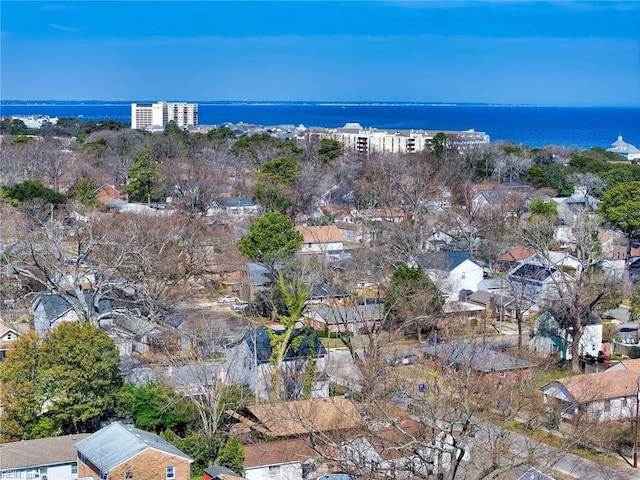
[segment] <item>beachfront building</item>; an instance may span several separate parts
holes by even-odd
[[[619,135],[618,138],[607,151],[612,152],[625,157],[628,161],[636,160],[640,160],[640,149],[629,143],[624,141],[622,135]]]
[[[161,101],[154,103],[135,103],[131,104],[131,129],[162,129],[171,121],[175,121],[178,126],[183,128],[198,125],[198,104],[179,102],[170,102]]]
[[[348,123],[342,128],[318,128],[308,129],[305,133],[306,139],[317,138],[315,139],[329,138],[339,141],[343,144],[346,150],[356,151],[364,155],[375,153],[414,153],[423,151],[430,141],[440,131],[434,130],[407,130],[389,131],[372,128],[364,128],[358,123]],[[486,133],[471,129],[466,131],[444,131],[451,146],[455,147],[462,151],[477,145],[489,143],[490,139]]]

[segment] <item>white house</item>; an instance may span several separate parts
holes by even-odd
[[[604,372],[570,376],[553,382],[542,388],[545,403],[558,409],[561,417],[567,420],[573,420],[580,414],[586,415],[588,419],[601,422],[627,419],[634,417],[637,403],[637,384],[640,368],[634,368],[619,370],[608,370]]]
[[[0,320],[0,362],[4,360],[6,356],[6,352],[12,348],[15,341],[19,336],[19,332],[12,327],[6,324]]]
[[[428,257],[417,257],[410,265],[420,264],[426,271],[432,281],[433,281],[447,301],[458,301],[460,292],[464,290],[473,292],[478,290],[478,286],[483,279],[484,275],[483,268],[478,264],[472,260],[468,253],[464,252],[447,252],[441,255],[432,255]]]
[[[0,478],[6,479],[27,480],[36,479],[45,480],[73,480],[78,478],[78,468],[76,451],[74,444],[79,441],[90,436],[90,434],[77,434],[64,436],[13,442],[0,444]]]
[[[308,480],[315,479],[317,475],[316,462],[318,455],[303,438],[290,439],[244,446],[244,477],[249,480]]]
[[[539,354],[548,356],[559,355],[562,360],[572,360],[572,348],[573,338],[570,332],[561,326],[551,313],[545,311],[535,319],[531,337],[529,341],[529,346]],[[579,356],[586,356],[597,357],[603,347],[602,342],[603,324],[598,314],[592,313],[587,321],[579,343]]]
[[[303,242],[301,248],[300,253],[305,254],[317,254],[324,255],[342,253],[344,246],[344,237],[340,230],[334,225],[326,226],[296,226],[295,229],[303,236]]]

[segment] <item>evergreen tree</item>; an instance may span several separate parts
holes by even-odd
[[[242,476],[244,471],[243,464],[245,455],[243,446],[238,438],[233,435],[225,444],[220,451],[216,463],[232,470],[237,474]]]

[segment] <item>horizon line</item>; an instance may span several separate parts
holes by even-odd
[[[31,99],[27,100],[21,99],[0,100],[0,105],[9,106],[16,106],[29,103],[37,104],[58,103],[68,102],[74,104],[87,102],[107,104],[146,103],[153,103],[161,101],[184,103],[196,103],[202,105],[230,104],[239,105],[272,106],[286,104],[325,106],[360,106],[364,105],[381,106],[389,105],[398,106],[436,106],[445,107],[468,106],[497,107],[520,107],[543,108],[640,108],[640,104],[623,105],[619,104],[585,104],[581,105],[569,104],[504,103],[490,102],[439,102],[417,101],[387,101],[377,100],[355,101],[299,100],[249,100],[245,99],[233,100],[172,100],[120,99],[116,100],[94,99]]]

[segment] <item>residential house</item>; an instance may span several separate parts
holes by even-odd
[[[463,451],[455,447],[454,436],[425,425],[411,418],[406,417],[397,419],[394,425],[383,425],[378,428],[374,427],[367,434],[344,439],[339,450],[341,458],[339,464],[344,470],[358,472],[371,472],[373,478],[409,478],[433,476],[437,478],[439,473],[448,471],[451,466],[451,457],[457,449],[462,455],[462,461],[468,461],[470,457],[470,449],[466,446]]]
[[[20,335],[18,331],[4,322],[0,321],[0,362],[6,358],[6,352],[13,348],[14,343]]]
[[[544,312],[535,319],[529,342],[529,346],[539,354],[549,356],[558,355],[561,360],[571,360],[573,339],[570,328],[563,327],[557,319],[549,312]],[[579,345],[579,356],[597,358],[603,348],[602,341],[603,326],[602,321],[597,313],[593,312],[588,317]]]
[[[434,228],[431,233],[426,239],[426,250],[429,251],[438,252],[447,248],[454,243],[456,239],[449,233],[443,230]]]
[[[489,190],[484,190],[480,191],[473,196],[471,202],[471,213],[485,215],[518,215],[524,212],[527,202],[532,196],[535,189],[528,185],[521,184],[517,182],[508,182],[494,186]]]
[[[498,262],[503,265],[509,267],[513,266],[515,263],[520,262],[532,257],[536,252],[534,248],[529,248],[515,247],[517,248],[512,248],[500,255],[497,259]]]
[[[251,262],[246,264],[246,267],[241,270],[240,275],[240,291],[239,296],[244,299],[250,302],[256,301],[259,297],[261,292],[266,288],[273,283],[269,270],[264,265],[257,263]]]
[[[78,468],[79,477],[97,480],[112,479],[179,480],[190,480],[190,464],[195,461],[175,447],[156,435],[136,428],[118,423],[113,423],[75,444],[77,450]]]
[[[246,477],[242,477],[235,472],[223,466],[215,465],[204,469],[204,480],[246,480]]]
[[[238,411],[232,411],[228,412],[236,423],[231,426],[230,433],[245,438],[266,438],[273,439],[306,438],[312,435],[320,434],[325,435],[334,434],[338,432],[342,435],[347,435],[356,431],[362,426],[362,419],[352,400],[341,396],[336,396],[267,404],[255,404]]]
[[[494,350],[472,341],[461,341],[436,344],[426,349],[426,354],[437,368],[452,368],[457,371],[474,373],[474,377],[468,387],[478,390],[487,386],[497,388],[508,383],[525,381],[530,379],[535,365],[529,361]]]
[[[112,185],[108,184],[104,184],[93,191],[97,200],[98,201],[106,205],[109,200],[119,200],[124,199],[123,194]]]
[[[514,321],[516,318],[516,307],[512,298],[495,292],[493,293],[481,290],[479,290],[466,297],[466,301],[484,309],[484,318],[487,320],[497,320]]]
[[[273,385],[272,378],[275,367],[271,361],[272,354],[271,335],[282,335],[285,331],[280,325],[271,327],[263,326],[248,331],[240,340],[228,345],[226,359],[223,368],[223,379],[227,384],[241,383],[246,385],[253,391],[257,398],[268,398],[272,393]],[[297,399],[302,393],[309,374],[308,367],[309,362],[315,362],[314,372],[315,378],[311,393],[312,397],[323,397],[328,396],[328,380],[323,374],[327,361],[328,353],[313,329],[299,328],[293,331],[291,339],[293,346],[287,350],[281,372],[284,377],[285,398]]]
[[[34,327],[37,334],[42,337],[62,323],[69,322],[74,323],[79,321],[79,317],[73,309],[71,304],[75,299],[70,292],[62,294],[40,294],[35,297],[32,306],[34,313]],[[97,314],[102,314],[108,312],[112,309],[111,301],[107,299],[102,299],[94,309]],[[84,291],[85,300],[88,305],[92,305],[94,300],[90,292]]]
[[[249,480],[272,480],[276,479],[297,480],[311,480],[317,478],[317,462],[319,455],[310,445],[307,440],[300,438],[293,438],[285,440],[274,441],[249,445],[244,446],[245,457],[243,462],[245,478]]]
[[[466,252],[447,252],[439,254],[434,254],[427,256],[417,256],[414,262],[410,262],[410,266],[417,264],[421,265],[438,288],[446,301],[458,301],[461,290],[467,290],[472,292],[476,291],[484,276],[483,268],[477,263],[471,259],[470,255]]]
[[[385,316],[383,303],[369,303],[361,305],[335,306],[320,304],[308,309],[304,315],[307,322],[316,330],[324,330],[331,333],[340,332],[346,332],[357,333],[367,331],[375,331],[381,329]]]
[[[538,263],[530,263],[526,261],[517,264],[508,274],[508,279],[511,283],[510,289],[521,298],[541,306],[545,301],[552,300],[559,298],[561,294],[567,290],[570,283],[573,282],[573,278],[562,270],[553,266],[545,266]]]
[[[468,325],[471,322],[476,321],[480,318],[484,317],[486,307],[466,301],[452,301],[443,305],[443,313],[449,324],[453,321]]]
[[[332,255],[338,255],[343,253],[344,247],[344,237],[335,225],[329,225],[327,226],[296,226],[295,229],[303,236],[303,241],[300,252],[301,254]]]
[[[46,480],[72,480],[78,478],[78,467],[76,451],[74,445],[77,441],[87,438],[91,434],[76,434],[70,435],[4,443],[0,443],[0,478],[6,479],[27,480],[33,479]]]
[[[369,228],[362,222],[348,222],[336,221],[334,224],[345,240],[347,242],[370,245],[376,238],[376,231]]]
[[[259,214],[260,210],[260,206],[251,200],[245,197],[232,197],[230,198],[220,198],[216,199],[212,207],[207,212],[207,216],[210,216],[217,212],[224,212],[233,215]]]
[[[334,289],[318,283],[313,283],[308,296],[308,303],[313,304],[323,303],[334,304],[348,297],[348,295],[345,291]]]
[[[610,369],[604,372],[577,375],[566,377],[550,383],[542,388],[545,402],[551,408],[558,411],[562,419],[570,421],[575,420],[579,415],[583,415],[590,420],[601,422],[622,420],[635,417],[638,387],[637,383],[640,371],[635,365],[630,368],[620,369]]]
[[[121,358],[126,357],[130,357],[133,353],[146,354],[160,339],[162,332],[158,325],[152,323],[140,317],[118,316],[103,323],[103,328],[114,341],[119,351]]]

